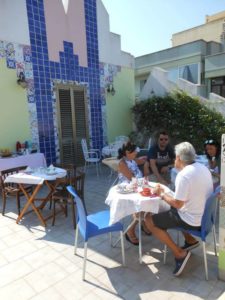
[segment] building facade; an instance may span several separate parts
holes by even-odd
[[[198,96],[210,98],[210,93],[216,94],[225,98],[225,73],[224,52],[225,22],[225,11],[208,17],[207,15],[205,24],[172,35],[172,47],[167,49],[135,58],[135,80],[136,96],[144,99],[150,96],[152,92],[161,94],[170,91],[170,87],[177,87],[193,93],[194,96]],[[153,75],[155,92],[150,82],[150,78],[152,71],[155,67],[160,68],[165,72],[161,74],[159,80]],[[160,86],[162,77],[164,78],[163,85],[164,91]],[[148,81],[147,86],[144,84]]]
[[[106,143],[117,135],[130,133],[132,126],[130,108],[133,104],[134,79],[133,62],[133,57],[121,51],[120,46],[120,37],[109,32],[109,23],[105,9],[100,0],[72,0],[68,1],[56,0],[30,0],[6,1],[0,0],[0,44],[1,84],[0,98],[2,110],[0,125],[3,129],[1,133],[1,147],[15,150],[16,141],[30,140],[46,156],[48,164],[58,161],[68,162],[72,160],[79,165],[83,158],[80,141],[84,137],[88,139],[93,147],[100,149]],[[123,113],[116,115],[115,108],[119,103],[123,109]],[[106,35],[112,44],[105,44]],[[24,79],[25,83],[22,88],[20,76]],[[124,81],[129,84],[120,88]],[[125,126],[121,126],[124,119],[126,120]],[[116,94],[112,95],[112,86]],[[18,80],[20,85],[15,84]]]

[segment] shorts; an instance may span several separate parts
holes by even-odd
[[[188,224],[181,219],[177,211],[177,209],[173,208],[170,209],[170,210],[160,213],[152,215],[152,218],[154,225],[163,230],[171,229],[173,228],[180,227],[184,229],[185,230],[201,230],[201,226],[193,226]]]

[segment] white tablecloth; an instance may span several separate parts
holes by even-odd
[[[33,185],[42,184],[45,180],[49,181],[53,181],[57,179],[58,178],[62,178],[66,176],[66,170],[59,168],[55,168],[55,174],[51,175],[47,174],[44,170],[40,171],[37,171],[31,174],[27,174],[23,172],[10,175],[5,179],[5,182],[19,183],[26,184],[35,184]]]
[[[12,168],[23,166],[28,166],[32,168],[42,167],[46,167],[46,162],[44,154],[40,153],[32,153],[34,154],[20,155],[22,156],[4,158],[0,158],[0,171]]]
[[[132,213],[142,212],[140,211],[148,212],[157,213],[162,210],[169,210],[169,205],[164,201],[162,201],[160,197],[146,197],[142,196],[139,192],[136,193],[122,194],[117,191],[117,186],[113,186],[110,190],[108,195],[105,201],[106,204],[110,206],[110,218],[109,225],[113,224],[127,216],[134,214]],[[167,193],[171,192],[168,187],[163,186]],[[155,185],[157,183],[151,183],[151,185]]]

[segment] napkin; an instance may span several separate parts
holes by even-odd
[[[27,173],[28,174],[33,172],[33,171],[29,166],[25,169],[25,173]]]
[[[54,166],[52,164],[48,167],[47,172],[47,174],[52,175],[50,174],[55,174],[56,170]]]
[[[26,184],[43,184],[44,180],[44,179],[40,177],[27,174],[23,173],[18,173],[10,175],[5,179],[4,183],[5,182],[19,183]]]

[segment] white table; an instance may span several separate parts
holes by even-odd
[[[138,212],[146,212],[157,213],[160,211],[167,211],[170,207],[166,202],[162,201],[160,197],[146,197],[142,196],[139,192],[135,192],[126,194],[122,194],[117,191],[117,186],[115,186],[110,189],[107,197],[105,203],[110,206],[110,218],[109,225],[113,224],[127,216],[131,215],[135,213],[139,213],[139,260],[142,264],[142,253],[141,230],[141,214]],[[174,193],[167,187],[162,185],[164,188],[166,193]],[[157,183],[152,182],[148,184],[153,188]],[[127,228],[124,233],[126,234]],[[143,188],[139,188],[140,190]]]
[[[40,168],[31,174],[27,174],[23,172],[10,175],[5,179],[5,183],[17,183],[24,194],[27,200],[26,204],[18,217],[16,223],[18,223],[27,212],[30,205],[37,215],[43,225],[46,226],[46,220],[50,218],[45,219],[43,217],[40,211],[46,204],[50,199],[51,196],[54,191],[54,184],[50,183],[53,182],[58,178],[62,178],[66,176],[67,172],[66,170],[59,168],[55,168],[55,174],[48,174],[45,168]],[[42,201],[42,203],[39,207],[35,206],[35,200],[37,200],[36,196],[39,191],[43,185],[46,184],[49,189],[49,192],[45,198],[37,199]],[[36,186],[32,194],[30,195],[27,193],[24,187],[27,184],[37,185]]]
[[[112,170],[117,172],[118,170],[118,165],[120,160],[115,157],[109,157],[111,158],[106,158],[102,160],[102,163],[106,165],[111,169],[112,169]]]
[[[14,168],[22,166],[28,166],[32,168],[42,167],[46,167],[46,162],[45,157],[43,153],[32,153],[34,154],[21,155],[14,157],[12,157],[0,158],[0,172],[7,169]]]

